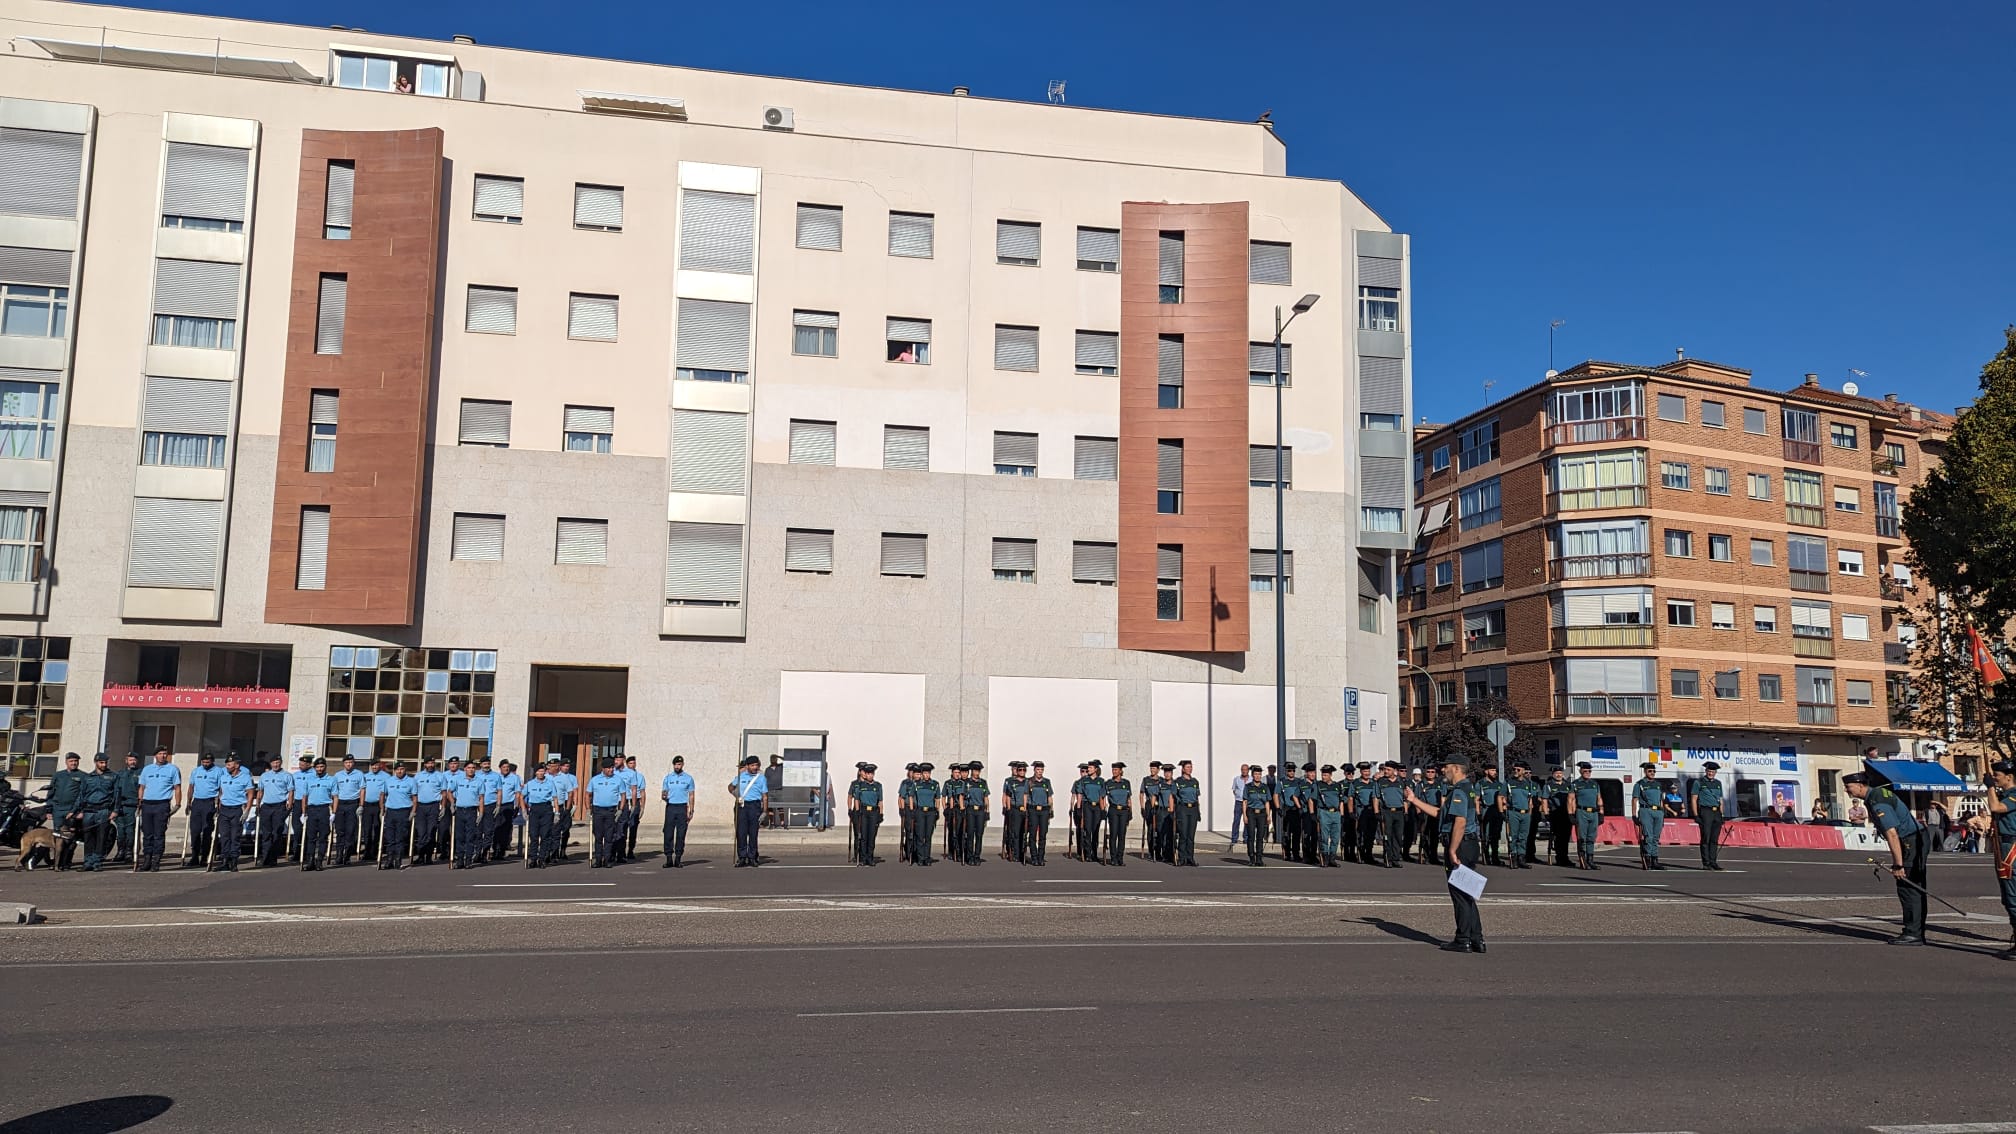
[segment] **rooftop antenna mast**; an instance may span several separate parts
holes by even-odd
[[[1050,104],[1066,104],[1066,80],[1050,80],[1047,86],[1046,97]]]
[[[1495,380],[1485,380],[1482,384],[1486,406],[1490,403],[1492,388],[1497,384]]]

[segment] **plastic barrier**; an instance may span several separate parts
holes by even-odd
[[[1845,849],[1874,851],[1879,850],[1888,851],[1887,840],[1869,827],[1836,828],[1842,835]]]
[[[1777,845],[1773,839],[1772,830],[1778,824],[1726,821],[1721,832],[1721,845],[1725,847],[1754,847],[1769,848]]]
[[[1769,828],[1775,846],[1780,848],[1834,850],[1845,850],[1845,844],[1841,833],[1843,829],[1829,826],[1794,824],[1757,824]]]

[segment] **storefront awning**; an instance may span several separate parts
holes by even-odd
[[[1903,760],[1867,761],[1869,769],[1884,777],[1898,790],[1940,792],[1964,792],[1969,790],[1966,784],[1941,765],[1928,761]]]

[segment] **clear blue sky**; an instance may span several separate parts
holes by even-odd
[[[1041,101],[1047,79],[1067,79],[1073,104],[1238,119],[1272,108],[1297,176],[1341,179],[1413,240],[1417,405],[1440,417],[1481,404],[1486,379],[1502,394],[1537,379],[1546,366],[1548,321],[1562,318],[1555,360],[1668,361],[1675,351],[1753,369],[1759,384],[1786,387],[1811,370],[1836,387],[1858,368],[1864,393],[1891,392],[1945,410],[1967,401],[2016,310],[2016,5],[1999,0],[1918,4],[1757,0],[1660,5],[1633,3],[1221,2],[949,4],[911,2],[567,5],[519,0],[308,4],[295,0],[185,0],[165,7],[440,38],[466,32],[483,43],[872,85],[939,90],[966,83],[979,95]]]

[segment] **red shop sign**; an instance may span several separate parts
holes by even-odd
[[[103,690],[101,706],[108,708],[154,708],[176,710],[212,710],[281,712],[289,708],[288,690],[253,687],[208,687],[194,688],[151,685],[108,685]]]

